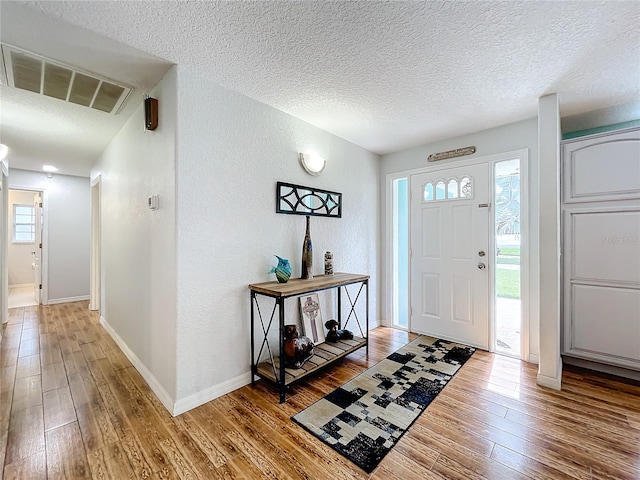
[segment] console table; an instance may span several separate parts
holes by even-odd
[[[289,385],[322,368],[362,347],[366,347],[366,352],[368,356],[369,304],[369,275],[343,273],[334,273],[336,274],[315,276],[311,279],[292,279],[285,283],[274,281],[249,285],[251,306],[251,360],[252,386],[257,376],[274,384],[279,389],[280,403],[284,403],[286,390]],[[341,340],[337,342],[327,342],[316,345],[314,354],[300,369],[286,368],[279,358],[284,349],[285,299],[329,289],[337,289],[337,314],[338,328],[347,328],[350,319],[355,319],[361,336],[354,335],[353,340]],[[279,329],[279,343],[277,352],[273,350],[268,340],[269,332],[276,317],[278,319]],[[357,305],[364,289],[366,306],[365,328],[363,333],[356,310]],[[272,297],[274,302],[268,322],[260,309],[259,297]],[[342,317],[343,290],[350,305],[350,309],[343,326]],[[256,356],[256,319],[262,331],[262,340]],[[353,297],[346,286],[359,283],[359,289]],[[265,349],[268,355],[266,360],[260,361]]]

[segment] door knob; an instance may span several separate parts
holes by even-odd
[[[480,270],[484,270],[486,267],[487,266],[483,263],[479,263],[478,266],[478,267]]]
[[[486,255],[485,251],[479,251],[478,254],[480,257],[484,257]]]

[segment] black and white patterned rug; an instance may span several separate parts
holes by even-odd
[[[475,348],[426,336],[421,336],[408,344],[296,415],[292,419],[327,444],[369,473],[373,471],[383,458],[474,352]]]

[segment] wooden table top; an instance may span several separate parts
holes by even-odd
[[[319,275],[315,276],[311,279],[291,279],[286,283],[281,283],[274,281],[252,284],[248,286],[250,290],[276,297],[287,297],[340,286],[364,281],[370,278],[368,275],[345,273],[335,273],[332,275]]]

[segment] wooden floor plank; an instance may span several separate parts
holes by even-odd
[[[63,362],[59,362],[46,365],[42,367],[42,391],[46,392],[50,390],[61,388],[68,386],[66,369]]]
[[[104,446],[88,454],[87,458],[91,471],[92,479],[97,480],[120,479],[129,479],[134,480],[136,477],[119,442],[104,445]]]
[[[22,339],[19,348],[19,352],[18,357],[22,357],[34,355],[39,355],[39,342],[37,338],[30,339]]]
[[[44,422],[45,432],[69,423],[77,421],[76,413],[70,391],[68,386],[51,390],[43,393],[44,413]]]
[[[8,429],[0,429],[0,463],[4,464],[5,459],[8,440]],[[2,474],[4,468],[0,467],[0,480],[3,478]]]
[[[19,357],[17,361],[17,366],[15,374],[17,378],[24,378],[42,374],[41,373],[40,358],[39,354],[34,354],[34,355]]]
[[[495,448],[495,444],[492,444],[492,449],[484,454],[478,453],[462,445],[465,442],[459,436],[449,437],[440,434],[423,426],[421,423],[416,432],[411,431],[408,436],[415,436],[418,444],[423,448],[427,448],[433,451],[436,455],[433,468],[442,455],[446,457],[457,466],[463,467],[464,471],[470,471],[474,475],[478,475],[488,479],[505,480],[510,480],[525,479],[525,476],[490,459],[491,451]],[[444,467],[448,464],[447,471],[453,464],[446,463],[441,466],[441,473],[444,473]]]
[[[4,476],[5,480],[43,480],[47,479],[47,461],[43,452],[37,454],[6,465],[4,471]]]
[[[42,405],[37,405],[11,413],[10,428],[9,426],[7,449],[5,460],[5,465],[13,464],[17,464],[23,459],[40,455],[44,456],[45,452],[43,410]]]
[[[61,362],[62,358],[57,336],[55,333],[40,333],[40,350],[41,364],[42,366],[54,363]]]
[[[37,405],[42,405],[42,392],[41,375],[35,375],[30,377],[18,378],[15,379],[12,407],[12,412],[16,412]]]
[[[89,465],[87,459],[79,427],[77,422],[72,422],[46,432],[46,445],[47,465],[49,478],[58,478],[81,479],[90,477]]]

